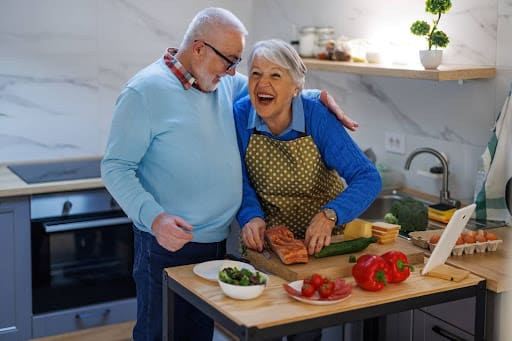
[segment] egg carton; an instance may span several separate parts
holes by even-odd
[[[496,240],[491,240],[484,242],[467,243],[454,246],[451,253],[454,256],[460,256],[465,254],[468,255],[476,253],[494,252],[497,251],[498,247],[503,241],[498,239]],[[429,251],[433,251],[437,244],[433,244],[428,242]]]

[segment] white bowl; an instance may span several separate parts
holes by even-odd
[[[260,275],[266,279],[266,284],[244,286],[224,283],[218,278],[218,282],[224,294],[232,298],[242,300],[248,300],[253,299],[261,295],[268,284],[269,280],[268,276],[260,272]]]

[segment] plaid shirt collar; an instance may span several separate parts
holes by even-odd
[[[181,82],[185,90],[189,90],[192,86],[198,90],[203,91],[199,87],[195,79],[192,74],[186,70],[183,66],[174,56],[178,51],[178,48],[168,48],[165,53],[163,58],[165,63],[173,73]]]

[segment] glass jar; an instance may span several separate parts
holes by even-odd
[[[326,26],[328,27],[320,27],[316,29],[317,41],[317,45],[321,45],[321,42],[325,42],[331,40],[335,40],[336,36],[334,28],[330,26]]]
[[[315,45],[317,36],[316,33],[316,28],[312,26],[306,26],[301,28],[300,32],[299,43],[299,54],[303,57],[313,57],[315,54]]]
[[[321,59],[333,59],[333,56],[335,48],[335,31],[333,27],[328,26],[326,27],[321,27],[317,28],[316,32],[315,49],[315,55]],[[322,56],[322,58],[319,57]]]

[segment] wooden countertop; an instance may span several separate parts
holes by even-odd
[[[449,257],[446,263],[469,271],[488,280],[486,286],[488,290],[498,293],[512,290],[512,273],[511,269],[512,261],[512,252],[509,247],[512,246],[512,227],[499,227],[501,228],[488,229],[485,231],[493,231],[503,242],[498,248],[496,252],[475,253],[470,255],[454,256]]]
[[[379,292],[364,291],[355,285],[351,296],[342,302],[330,305],[311,305],[297,301],[287,295],[282,286],[286,281],[274,275],[270,275],[269,284],[261,296],[255,299],[246,301],[234,300],[225,296],[217,283],[203,279],[194,274],[192,270],[194,265],[188,265],[164,269],[168,275],[203,300],[212,305],[230,319],[239,325],[250,327],[264,328],[329,315],[335,313],[348,311],[423,296],[476,285],[483,279],[471,273],[464,281],[457,282],[449,281],[437,278],[421,276],[419,271],[422,265],[404,282],[387,286]],[[347,282],[354,283],[352,277],[346,277]]]
[[[99,188],[103,188],[104,184],[100,178],[77,180],[41,183],[35,184],[28,184],[21,179],[15,174],[9,170],[5,164],[0,164],[0,198],[24,195],[28,195],[78,190]]]

